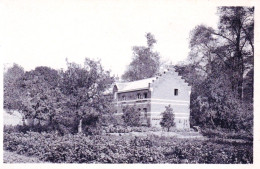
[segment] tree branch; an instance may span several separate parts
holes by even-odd
[[[235,45],[235,43],[229,38],[221,34],[217,33],[213,31],[210,31],[212,34],[223,37],[225,39],[226,39]]]
[[[254,52],[254,45],[250,37],[248,32],[247,32],[243,26],[242,27],[242,28],[246,35],[246,39],[248,40],[251,47],[252,49],[253,54]]]
[[[229,69],[231,66],[231,65],[224,61],[223,57],[221,57],[218,53],[213,51],[213,53],[217,55]]]
[[[246,37],[243,44],[244,45],[242,45],[240,50],[242,51],[243,48],[246,42]]]

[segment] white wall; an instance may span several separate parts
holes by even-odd
[[[188,128],[190,127],[189,123],[190,111],[190,95],[191,87],[182,79],[181,78],[177,73],[173,71],[168,71],[170,72],[167,72],[161,76],[151,84],[152,90],[151,96],[152,100],[151,106],[152,122],[151,124],[159,127],[159,122],[160,122],[159,118],[161,118],[161,112],[165,111],[165,106],[171,105],[175,114],[175,119],[176,127],[179,128]],[[176,97],[174,94],[174,89],[178,89],[178,94]],[[153,120],[153,119],[157,119],[158,120]]]

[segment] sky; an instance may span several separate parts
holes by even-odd
[[[37,66],[48,66],[57,69],[66,68],[66,58],[71,62],[83,64],[85,58],[100,59],[103,66],[106,70],[111,70],[112,74],[120,76],[126,69],[132,58],[132,47],[146,45],[146,41],[145,34],[150,31],[158,42],[153,49],[161,54],[162,60],[166,60],[175,64],[186,59],[189,52],[189,33],[196,25],[203,24],[216,28],[218,20],[216,4],[208,3],[200,3],[197,1],[139,1],[126,1],[112,0],[108,1],[68,0],[39,0],[35,1],[23,0],[12,0],[10,1],[0,1],[0,14],[1,18],[0,27],[0,55],[3,56],[5,65],[9,65],[14,62],[22,66],[25,70],[29,70],[33,69]]]

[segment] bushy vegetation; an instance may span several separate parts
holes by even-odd
[[[25,133],[4,133],[4,149],[28,156],[35,156],[44,161],[58,163],[224,163],[253,163],[253,152],[251,144],[240,144],[236,143],[230,144],[206,141],[200,140],[178,139],[170,137],[146,136],[147,137],[125,136],[86,136],[82,134],[58,136],[57,133],[44,133],[29,132]]]
[[[175,117],[173,113],[173,110],[170,105],[165,107],[167,109],[163,112],[162,113],[162,119],[160,123],[160,124],[163,128],[167,128],[168,133],[169,132],[171,127],[174,127],[175,126],[174,117]]]
[[[238,139],[248,141],[253,141],[253,137],[252,133],[248,132],[244,130],[237,131],[235,130],[231,131],[226,129],[217,128],[219,129],[211,129],[205,128],[201,130],[201,133],[205,136],[209,138],[215,138],[232,139]]]
[[[24,122],[24,129],[25,131],[27,126],[31,131],[57,131],[62,134],[82,132],[89,133],[93,133],[93,128],[97,127],[100,121],[101,113],[104,114],[110,110],[111,98],[104,95],[103,92],[108,89],[113,82],[113,78],[108,71],[104,70],[100,62],[86,58],[83,65],[67,62],[67,70],[56,70],[48,67],[42,66],[37,67],[33,70],[24,72],[23,68],[15,64],[4,73],[4,108],[8,110],[13,110],[18,111],[22,115]]]
[[[153,48],[157,41],[154,36],[154,35],[150,33],[146,33],[145,38],[146,36],[147,46],[134,46],[132,47],[133,51],[133,58],[130,64],[128,65],[127,69],[122,76],[123,81],[132,81],[139,80],[152,77],[156,75],[159,71],[161,64],[162,66],[161,58],[158,52],[154,51]]]
[[[144,127],[146,126],[137,127],[121,126],[106,126],[108,127],[103,127],[103,129],[105,132],[106,133],[123,133],[138,132],[148,132],[159,131],[163,131],[159,128],[153,127]]]
[[[28,157],[24,155],[18,155],[17,153],[8,151],[4,151],[3,154],[3,163],[44,163],[44,161],[40,161],[38,158],[34,157]]]
[[[238,131],[243,130],[253,134],[253,100],[254,62],[254,7],[219,7],[218,10],[219,19],[218,28],[214,29],[205,25],[198,25],[190,32],[190,52],[186,64],[175,66],[176,71],[192,86],[190,108],[191,112],[190,125],[199,126],[212,129],[221,128]]]
[[[141,112],[137,110],[135,106],[126,106],[124,107],[123,108],[123,115],[122,117],[124,122],[126,126],[140,126],[141,124],[140,118],[141,114]]]

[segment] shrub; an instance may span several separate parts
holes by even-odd
[[[137,132],[146,132],[157,131],[161,131],[161,129],[156,127],[147,127],[143,126],[137,127],[121,126],[115,126],[109,125],[111,126],[107,126],[103,127],[104,132],[107,133],[122,133]]]
[[[177,139],[173,137],[145,136],[147,137],[119,136],[86,136],[83,134],[77,134],[75,135],[69,134],[62,136],[58,136],[57,133],[38,133],[34,132],[20,133],[16,133],[4,133],[4,149],[28,156],[35,156],[44,161],[58,163],[209,163],[216,164],[221,163],[225,164],[230,163],[253,163],[253,148],[252,144],[229,144],[218,142],[214,142],[192,139]]]
[[[38,130],[39,127],[35,126],[33,129],[31,126],[25,125],[14,125],[16,126],[8,125],[4,125],[4,132],[8,133],[15,132],[21,132],[26,133],[27,131],[34,130]]]
[[[120,126],[109,126],[102,128],[104,129],[106,133],[127,133],[131,132],[131,128],[130,127]]]
[[[2,130],[6,133],[17,132],[19,132],[17,128],[17,126],[8,125],[4,125],[4,129]]]
[[[121,127],[124,123],[122,117],[122,115],[108,114],[104,114],[106,115],[102,115],[100,119],[101,119],[101,122],[103,126],[108,126],[112,125],[116,126],[121,125]]]
[[[170,105],[165,107],[167,109],[163,112],[162,113],[162,119],[160,123],[160,124],[163,128],[167,128],[168,133],[169,132],[171,127],[174,127],[175,126],[174,117],[175,119],[173,112],[173,110]]]
[[[125,125],[130,126],[139,126],[141,125],[140,118],[141,114],[137,109],[136,111],[135,106],[127,106],[123,108],[123,115],[122,117],[124,121]]]
[[[236,130],[231,131],[227,129],[215,128],[217,129],[203,128],[201,131],[201,133],[205,136],[209,137],[210,138],[216,138],[231,139],[240,139],[249,141],[253,141],[253,135],[249,132],[243,130],[235,131]]]

